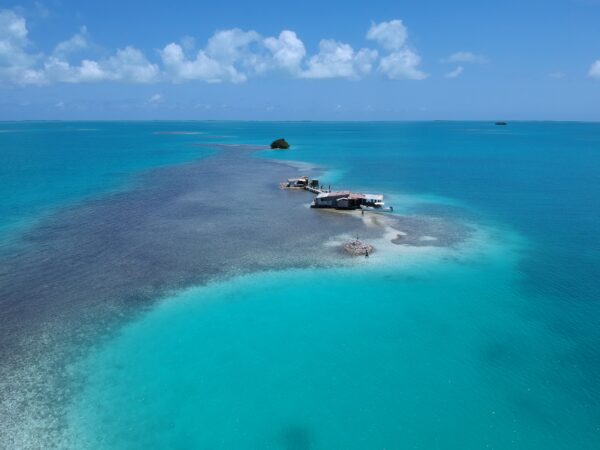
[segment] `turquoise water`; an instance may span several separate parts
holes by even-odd
[[[193,144],[213,142],[262,144],[282,135],[294,145],[288,153],[260,152],[257,157],[307,161],[328,168],[335,186],[383,191],[399,212],[415,216],[434,215],[450,222],[465,221],[476,230],[466,241],[448,248],[392,246],[376,241],[380,251],[351,267],[263,271],[182,289],[132,317],[72,359],[60,363],[75,385],[64,406],[60,442],[68,448],[174,448],[393,449],[397,448],[450,449],[594,449],[600,445],[599,331],[600,187],[600,124],[514,123],[503,129],[486,123],[188,123],[3,124],[3,128],[22,127],[22,133],[0,133],[3,152],[33,155],[20,162],[2,168],[4,194],[12,207],[5,216],[6,234],[18,240],[20,220],[97,196],[111,189],[127,189],[141,170],[210,156],[214,151]],[[102,142],[61,130],[102,127]],[[25,137],[42,129],[60,136],[50,153],[44,139]],[[19,440],[44,440],[37,427]],[[195,131],[195,135],[154,134],[158,131]],[[92,165],[74,148],[82,148],[97,161]],[[43,171],[61,166],[61,178]]]
[[[0,172],[0,195],[3,200],[0,204],[0,232],[5,239],[11,235],[10,230],[15,231],[36,221],[43,214],[58,206],[113,189],[123,188],[128,181],[127,176],[141,170],[198,158],[211,152],[207,149],[183,144],[195,135],[178,135],[156,134],[165,131],[177,131],[177,125],[170,123],[122,123],[88,122],[82,123],[44,122],[0,122],[0,156],[3,162]]]
[[[79,369],[90,376],[70,415],[74,446],[140,448],[155,446],[174,448],[543,448],[592,448],[594,424],[583,405],[578,405],[564,387],[547,379],[555,371],[556,355],[571,350],[571,343],[516,313],[523,298],[515,295],[511,275],[513,260],[501,249],[488,249],[494,256],[466,258],[467,267],[418,258],[407,267],[390,267],[357,275],[352,271],[333,272],[325,276],[309,272],[257,275],[188,292],[168,301],[136,323],[124,328],[110,345],[93,354]],[[573,373],[559,375],[560,382],[568,382]]]

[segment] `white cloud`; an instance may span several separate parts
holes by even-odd
[[[452,54],[446,58],[442,59],[442,62],[449,63],[485,63],[489,60],[483,56],[466,51],[460,51]]]
[[[283,30],[280,34],[278,38],[273,37],[269,37],[263,40],[265,46],[271,53],[272,59],[276,66],[288,71],[293,74],[300,73],[300,65],[306,54],[306,51],[303,42],[297,36],[295,32],[287,30]]]
[[[396,80],[402,79],[417,80],[423,80],[429,76],[418,68],[421,61],[420,56],[416,53],[409,49],[403,49],[403,50],[391,53],[388,55],[381,59],[378,70],[389,78]]]
[[[4,41],[9,41],[17,45],[25,45],[27,42],[27,38],[28,32],[25,19],[10,10],[0,10],[0,38]]]
[[[588,73],[588,76],[595,79],[599,79],[600,81],[600,60],[596,60],[591,66]]]
[[[159,81],[160,71],[157,65],[150,63],[140,50],[129,46],[122,49],[117,50],[116,54],[106,59],[98,61],[84,59],[79,65],[73,66],[66,60],[56,56],[52,56],[45,62],[44,71],[48,80],[70,83],[113,81],[144,84]]]
[[[10,10],[0,10],[0,83],[4,82],[24,85],[27,84],[44,84],[45,80],[42,73],[34,68],[40,56],[28,53],[27,48],[29,45],[28,36],[28,32],[25,19]]]
[[[75,78],[67,81],[78,83],[76,82],[87,82],[100,81],[109,79],[109,75],[101,66],[97,61],[89,60],[83,60],[80,66],[75,68]]]
[[[256,31],[244,31],[235,27],[234,29],[218,31],[210,38],[205,49],[198,51],[194,58],[188,58],[180,45],[173,43],[167,45],[159,52],[168,78],[175,82],[180,82],[194,80],[202,80],[210,83],[229,82],[238,83],[246,81],[248,73],[259,73],[266,70],[265,57],[258,52],[252,51],[251,46],[260,44],[261,38]]]
[[[80,31],[67,40],[59,43],[55,48],[52,55],[63,58],[72,53],[86,49],[89,46],[87,29],[85,26],[81,27]]]
[[[48,81],[52,81],[70,83],[94,82],[106,80],[107,76],[96,61],[84,60],[77,66],[72,66],[66,61],[57,57],[51,57],[44,63],[44,74]]]
[[[398,80],[402,79],[417,80],[423,80],[429,76],[418,68],[421,61],[420,57],[416,51],[408,47],[407,43],[408,37],[408,31],[400,19],[387,22],[382,22],[378,24],[373,23],[367,33],[367,39],[373,40],[391,53],[381,58],[378,68],[378,71],[391,79]]]
[[[159,80],[160,75],[160,71],[157,65],[149,62],[141,51],[131,46],[128,46],[123,49],[118,50],[117,53],[101,64],[105,71],[109,72],[109,79],[117,81],[122,81],[134,83],[151,83]]]
[[[392,20],[388,22],[382,22],[378,24],[373,23],[367,33],[367,39],[375,41],[385,49],[391,51],[401,50],[408,38],[408,32],[401,20]]]
[[[163,102],[165,98],[164,97],[162,94],[157,93],[157,94],[152,95],[147,101],[148,104],[158,104]]]
[[[273,71],[283,71],[294,77],[314,79],[331,78],[359,79],[371,73],[376,65],[379,72],[392,79],[423,79],[428,76],[419,69],[420,56],[407,45],[408,31],[400,19],[371,25],[366,38],[377,43],[389,53],[380,59],[377,49],[366,48],[356,50],[348,44],[331,39],[321,39],[317,54],[308,55],[304,44],[294,31],[282,30],[278,36],[264,37],[254,30],[245,31],[238,28],[217,31],[208,40],[205,46],[196,48],[195,39],[189,36],[184,37],[180,44],[171,42],[158,51],[159,63],[152,62],[137,48],[129,46],[116,50],[113,55],[99,59],[84,57],[74,60],[79,54],[92,48],[87,28],[83,27],[70,38],[57,44],[51,54],[45,55],[31,52],[25,18],[11,10],[0,10],[0,83],[9,85],[46,84],[54,82],[71,83],[115,82],[136,83],[154,83],[164,81],[178,83],[196,80],[212,83],[228,82],[241,83],[250,77]]]
[[[225,64],[210,57],[202,50],[199,51],[194,59],[187,59],[182,48],[178,44],[172,43],[166,46],[160,53],[163,65],[167,74],[168,78],[174,82],[179,82],[195,80],[202,80],[211,83],[216,83],[227,81],[238,83],[245,81],[248,78],[243,73],[239,73],[235,67],[231,64]]]
[[[210,38],[206,47],[206,54],[210,57],[228,64],[232,64],[247,57],[249,46],[260,39],[260,35],[254,31],[244,31],[238,28],[233,29],[218,31]]]
[[[348,44],[338,42],[334,40],[327,39],[321,41],[319,45],[319,53],[311,57],[308,61],[308,68],[300,74],[301,77],[308,78],[342,78],[357,79],[369,73],[372,69],[373,62],[377,59],[377,51],[369,49],[362,49],[357,52]]]
[[[464,67],[462,66],[458,66],[453,70],[445,74],[445,77],[448,78],[456,78],[460,76],[464,71]]]

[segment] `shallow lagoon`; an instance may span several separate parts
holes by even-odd
[[[157,308],[121,330],[117,336],[72,368],[86,382],[69,409],[69,439],[78,448],[141,448],[156,445],[173,448],[350,448],[562,448],[566,441],[578,448],[592,448],[594,440],[588,432],[595,427],[584,406],[577,405],[569,389],[553,377],[557,357],[572,348],[570,343],[521,315],[519,303],[525,300],[514,292],[514,253],[488,242],[477,242],[451,255],[445,251],[400,252],[376,257],[360,268],[295,270],[251,275],[189,291],[163,301]],[[518,242],[504,241],[504,245],[518,246]]]

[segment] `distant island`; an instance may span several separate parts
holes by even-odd
[[[284,139],[282,138],[276,140],[271,143],[271,149],[289,149],[290,147],[289,143]]]

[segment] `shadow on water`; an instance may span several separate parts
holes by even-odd
[[[310,429],[306,426],[292,425],[283,429],[279,437],[279,441],[284,450],[308,450],[313,448],[313,435]]]

